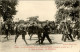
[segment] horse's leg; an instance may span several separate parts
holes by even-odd
[[[31,41],[31,34],[29,32],[28,34],[30,38]]]
[[[29,35],[30,37],[30,34]]]
[[[9,41],[8,36],[7,34],[6,37],[3,38],[7,38],[7,41],[8,39]]]
[[[10,37],[11,33],[10,31],[8,34],[8,37]]]
[[[26,44],[27,46],[27,43],[25,39],[25,35],[23,34],[22,33],[22,38]]]
[[[64,32],[62,36],[62,42],[64,40],[65,36]]]
[[[77,38],[78,39],[80,39],[80,35],[78,31]]]
[[[40,45],[41,41],[41,34],[38,34],[38,41],[36,41],[36,43],[39,42]]]
[[[15,44],[17,40],[17,39],[19,36],[19,34],[16,34],[15,39]]]
[[[40,38],[39,40],[39,34],[37,34],[38,37],[38,41],[37,39],[36,43],[39,42]]]
[[[69,34],[67,37],[69,41],[70,39]]]
[[[8,34],[7,36],[7,40],[10,40],[8,38]]]
[[[67,39],[68,34],[64,34],[64,42],[66,42],[66,37]]]
[[[6,36],[6,37],[3,38],[7,38],[8,41],[8,36],[9,32],[7,31],[5,32]]]
[[[27,43],[25,39],[23,39],[26,44],[27,46]]]
[[[31,38],[32,34],[30,34],[30,41],[32,37]]]
[[[33,35],[34,34],[31,34],[30,39],[31,41],[31,39]]]
[[[11,32],[11,31],[8,31],[7,39],[7,41],[9,36],[10,38]]]

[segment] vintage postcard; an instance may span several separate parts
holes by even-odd
[[[80,52],[80,0],[0,0],[0,52]]]

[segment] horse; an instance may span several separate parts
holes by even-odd
[[[30,41],[33,35],[34,34],[38,34],[38,31],[39,27],[37,26],[29,26],[27,29],[28,33],[30,37]]]
[[[28,26],[27,31],[30,37],[30,41],[32,37],[35,33],[38,37],[38,41],[36,41],[36,43],[39,42],[39,44],[42,36],[42,34],[43,30],[41,24],[40,23],[36,25],[38,26],[30,25],[32,26]]]
[[[23,25],[17,25],[16,27],[16,31],[15,42],[16,44],[17,39],[21,34],[22,36],[22,38],[27,45],[26,39],[25,41],[26,29]]]

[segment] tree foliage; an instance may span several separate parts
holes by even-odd
[[[15,5],[16,7],[17,4],[17,0],[0,0],[0,16],[2,16],[4,21],[6,21],[8,19],[12,19],[13,15],[16,15],[16,11],[17,13]]]
[[[57,6],[58,12],[57,10],[56,17],[56,21],[59,22],[60,22],[68,17],[72,18],[71,19],[71,21],[75,21],[79,19],[80,19],[79,15],[80,16],[79,12],[80,14],[80,0],[55,0],[55,2]]]

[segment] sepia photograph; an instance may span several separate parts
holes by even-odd
[[[0,0],[0,52],[80,52],[80,0]]]

